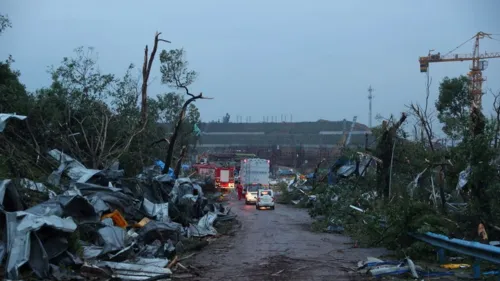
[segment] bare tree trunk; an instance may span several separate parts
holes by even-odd
[[[141,92],[141,120],[140,124],[145,127],[147,122],[147,107],[148,109],[147,100],[147,90],[149,78],[151,70],[154,60],[156,52],[157,52],[158,42],[163,41],[161,42],[171,43],[171,42],[158,37],[162,34],[156,31],[153,49],[150,56],[148,61],[148,46],[146,45],[144,52],[144,60],[142,72],[143,79],[142,83]]]
[[[500,125],[500,92],[496,94],[493,94],[494,96],[493,108],[496,114],[495,134],[494,143],[494,148],[498,148],[499,143]]]
[[[187,153],[187,146],[183,146],[181,149],[180,155],[178,160],[176,164],[176,166],[174,172],[175,178],[177,178],[179,177],[182,166],[182,162],[184,159]]]
[[[198,99],[202,99],[203,97],[201,92],[200,94],[196,96],[192,95],[191,96],[183,105],[178,119],[172,135],[170,138],[169,144],[166,157],[165,160],[165,166],[162,172],[164,173],[168,173],[172,160],[174,151],[175,144],[178,136],[181,130],[181,127],[184,120],[187,109],[189,105],[190,104]]]
[[[317,177],[318,171],[322,163],[323,163],[327,160],[323,158],[316,166],[314,170],[313,177],[313,189],[316,185],[317,181]]]

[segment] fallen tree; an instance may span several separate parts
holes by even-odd
[[[160,37],[162,33],[156,33],[152,48],[145,46],[141,77],[134,77],[135,66],[130,65],[122,79],[112,74],[103,73],[99,70],[97,54],[93,48],[75,48],[75,56],[64,58],[60,66],[51,68],[52,85],[29,94],[19,80],[19,72],[11,70],[14,60],[10,59],[0,65],[1,85],[2,92],[0,109],[4,112],[13,112],[29,117],[24,121],[11,121],[11,125],[1,135],[0,154],[2,158],[0,172],[5,178],[23,175],[35,179],[42,177],[56,167],[47,159],[45,153],[54,148],[58,148],[81,160],[86,166],[96,169],[101,169],[109,167],[118,161],[128,174],[135,174],[141,171],[144,166],[156,160],[158,155],[169,155],[169,159],[180,152],[182,146],[188,146],[193,143],[192,128],[199,120],[199,113],[192,101],[202,98],[201,94],[185,101],[175,92],[148,98],[148,87],[150,75],[161,42],[170,43]],[[166,84],[180,89],[188,86],[194,74],[183,74],[184,68],[173,69],[176,84]],[[174,123],[176,128],[169,138],[173,140],[171,147],[151,146],[151,139],[165,139]],[[182,135],[181,146],[176,146],[177,135]],[[171,54],[182,54],[182,50],[171,50]],[[177,106],[173,100],[181,101],[185,105]],[[189,77],[183,83],[178,77]],[[160,122],[165,122],[168,126],[160,126]],[[166,66],[164,58],[161,67]],[[175,117],[165,119],[166,115]],[[185,67],[188,62],[182,61]]]

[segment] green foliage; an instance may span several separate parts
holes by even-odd
[[[8,28],[12,27],[10,20],[7,15],[1,15],[0,13],[0,35]]]
[[[12,70],[11,66],[14,61],[11,57],[4,62],[0,62],[0,112],[4,113],[8,113],[27,114],[29,109],[29,105],[31,101],[30,97],[27,92],[24,85],[19,81],[20,73],[17,71]]]
[[[461,76],[457,78],[444,78],[439,87],[439,97],[435,104],[438,112],[438,118],[440,122],[444,124],[443,130],[451,139],[458,139],[463,136],[467,130],[472,97],[469,93],[469,79],[465,76]]]
[[[443,149],[436,146],[431,150],[427,141],[408,141],[403,130],[399,130],[397,136],[394,140],[395,146],[391,179],[391,193],[389,198],[383,198],[378,194],[374,194],[376,179],[372,172],[363,177],[344,179],[334,186],[320,185],[315,188],[312,193],[317,195],[317,200],[309,212],[312,217],[317,218],[313,226],[317,230],[324,230],[329,226],[343,226],[346,232],[361,244],[369,246],[380,246],[395,250],[402,255],[409,255],[413,258],[427,259],[434,256],[432,247],[411,237],[408,233],[418,233],[431,232],[473,240],[477,239],[476,228],[481,221],[486,223],[491,239],[497,239],[497,233],[493,232],[487,225],[500,225],[500,211],[498,200],[500,194],[499,175],[498,170],[500,166],[498,148],[493,144],[496,137],[496,120],[487,120],[484,132],[476,136],[470,134],[471,124],[470,109],[471,101],[468,91],[468,79],[464,77],[444,79],[440,86],[440,95],[436,105],[439,119],[444,125],[445,132],[449,137],[462,140],[456,146]],[[440,196],[440,187],[450,202],[467,202],[467,208],[463,212],[448,208],[443,208]],[[473,168],[467,184],[460,196],[455,189],[460,172],[466,169],[469,165]],[[372,132],[380,146],[382,131],[381,126],[373,128]],[[441,164],[449,161],[454,165],[445,165],[445,181],[440,181]],[[426,169],[416,186],[413,182],[417,175]],[[382,152],[378,150],[374,152],[376,156],[389,152],[386,146]],[[349,205],[357,206],[366,212],[358,212]],[[431,196],[434,189],[436,200]],[[344,156],[348,157],[350,153],[345,151]],[[392,117],[388,123],[394,122]]]
[[[150,165],[155,160],[167,154],[165,145],[151,146],[152,142],[167,137],[171,132],[172,124],[179,116],[184,99],[183,95],[173,92],[148,98],[148,123],[141,131],[139,99],[141,82],[133,74],[138,71],[132,64],[127,69],[123,77],[101,72],[98,65],[97,54],[92,48],[75,48],[74,56],[63,58],[59,66],[50,68],[52,84],[29,94],[20,80],[20,73],[12,69],[12,59],[0,63],[0,112],[13,112],[28,116],[25,122],[11,121],[4,132],[0,136],[0,158],[7,159],[0,167],[0,172],[6,177],[25,175],[35,167],[43,167],[44,173],[49,173],[54,167],[54,163],[46,160],[44,154],[51,149],[57,148],[74,157],[90,168],[102,169],[107,167],[118,159],[128,175],[134,175],[142,170],[143,166]],[[181,130],[182,144],[193,143],[192,133],[193,125],[200,121],[200,113],[193,103],[187,110],[187,116]],[[178,65],[175,55],[171,64]],[[167,53],[177,54],[182,51],[174,50]],[[194,78],[193,74],[184,74],[189,79]],[[164,122],[168,126],[158,126]]]
[[[422,233],[430,231],[447,235],[454,226],[430,206],[430,202],[415,201],[410,199],[407,195],[403,195],[403,188],[399,186],[398,193],[402,194],[400,199],[395,198],[388,204],[383,204],[376,197],[372,190],[375,180],[371,175],[364,179],[347,179],[335,186],[322,186],[323,191],[318,195],[316,204],[309,210],[311,217],[326,216],[315,223],[316,229],[324,229],[329,225],[342,225],[350,236],[364,246],[380,246],[403,253],[411,252],[415,258],[427,256],[432,247],[424,247],[417,252],[420,245],[416,244],[417,248],[413,248],[413,240],[407,233],[412,232]],[[364,214],[350,207],[351,204],[365,210]]]
[[[192,84],[196,79],[198,74],[194,71],[188,69],[188,62],[184,59],[185,53],[183,49],[177,49],[168,51],[163,50],[160,55],[160,59],[161,65],[160,70],[162,74],[162,83],[166,84],[172,87],[185,89],[186,91],[188,86]]]

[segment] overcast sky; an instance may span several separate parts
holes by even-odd
[[[14,27],[0,37],[0,58],[6,58],[10,53],[16,61],[14,67],[22,72],[21,80],[31,90],[48,85],[50,78],[46,71],[48,66],[58,64],[64,56],[71,56],[74,48],[81,46],[94,46],[99,54],[99,63],[103,71],[122,75],[130,62],[141,66],[144,46],[152,43],[155,31],[161,31],[172,44],[163,44],[162,48],[185,48],[190,67],[200,73],[191,90],[216,98],[197,102],[204,121],[219,119],[227,112],[236,120],[236,115],[251,116],[251,121],[262,121],[263,116],[277,116],[293,114],[293,121],[314,121],[321,118],[331,120],[351,119],[356,114],[360,123],[368,124],[368,85],[374,87],[373,115],[399,114],[412,101],[423,102],[425,95],[425,75],[419,72],[418,56],[426,55],[431,48],[446,54],[479,31],[500,34],[499,0],[447,0],[403,1],[399,0],[361,1],[314,0],[309,1],[281,0],[144,1],[116,0],[98,1],[38,0],[0,0],[0,13],[7,13]],[[453,77],[467,73],[470,63],[466,62],[432,64],[429,69],[434,82],[431,99],[433,104],[437,96],[438,82],[446,76]],[[500,59],[491,59],[484,74],[488,79],[484,86],[500,91]],[[170,90],[160,83],[159,61],[155,61],[155,78],[148,95],[155,95]],[[481,43],[481,51],[500,52],[500,35],[497,41],[484,39]],[[482,100],[485,110],[489,113],[493,99],[489,95]],[[469,42],[455,53],[472,53],[473,45]]]

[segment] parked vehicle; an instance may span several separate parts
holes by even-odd
[[[257,202],[258,192],[261,189],[263,189],[263,186],[259,184],[254,184],[256,185],[250,185],[244,186],[244,188],[245,204],[248,205]]]
[[[234,167],[217,167],[215,170],[215,185],[217,188],[226,189],[234,188],[235,186]]]
[[[276,209],[275,208],[275,204],[274,193],[272,190],[268,189],[259,189],[258,192],[256,205],[256,209],[259,210],[264,207],[270,208],[272,210]]]
[[[256,185],[258,184],[264,187],[269,187],[269,179],[270,161],[265,159],[254,158],[252,159],[242,159],[239,172],[240,180],[243,186]]]
[[[215,176],[216,165],[207,163],[203,162],[205,163],[202,163],[194,164],[193,167],[199,175],[212,178],[212,180]]]

